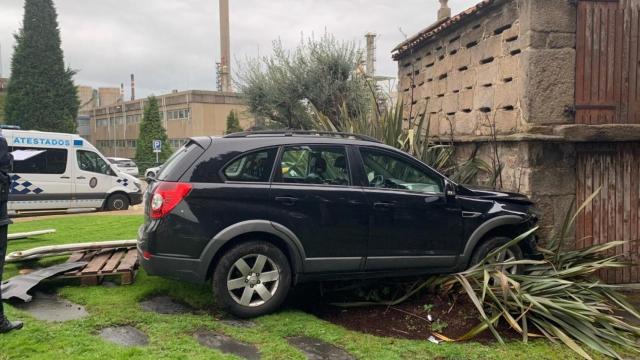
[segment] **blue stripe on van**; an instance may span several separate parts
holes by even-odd
[[[16,194],[21,195],[34,194],[38,195],[44,192],[44,190],[34,185],[29,181],[23,178],[18,175],[12,175],[11,178],[10,194]]]

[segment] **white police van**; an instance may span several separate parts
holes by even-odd
[[[105,210],[125,210],[131,205],[139,204],[142,200],[141,185],[139,180],[122,172],[116,167],[111,165],[95,147],[78,135],[20,130],[3,130],[2,134],[6,139],[10,150],[14,156],[13,168],[10,174],[11,180],[8,211],[55,210],[93,208]]]

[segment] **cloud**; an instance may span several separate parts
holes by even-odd
[[[138,0],[79,1],[75,0],[54,0],[58,11],[65,60],[68,66],[78,70],[75,83],[97,87],[125,85],[128,93],[129,74],[136,73],[137,93],[141,96],[164,93],[176,89],[215,89],[215,63],[220,56],[219,45],[218,0],[182,0],[178,1]],[[303,36],[320,35],[326,31],[341,39],[364,46],[364,33],[374,32],[379,35],[377,45],[377,68],[380,75],[396,76],[396,64],[391,60],[390,51],[404,39],[402,32],[411,35],[435,21],[439,1],[433,0],[231,0],[232,57],[237,60],[270,54],[272,40],[281,39],[287,47],[295,47]],[[21,25],[23,0],[1,0],[0,5],[0,35],[2,74],[8,75],[14,42],[13,35]],[[475,4],[476,0],[451,0],[450,5],[455,13]]]

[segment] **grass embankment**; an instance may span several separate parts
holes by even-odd
[[[26,313],[10,306],[5,307],[10,318],[24,320],[26,324],[24,330],[0,336],[0,359],[180,359],[230,359],[234,357],[200,346],[193,337],[194,331],[208,329],[223,333],[238,340],[254,344],[260,349],[263,359],[304,359],[303,354],[287,343],[286,337],[307,335],[335,344],[359,359],[565,359],[577,358],[575,354],[564,347],[551,344],[545,340],[532,341],[528,344],[510,342],[503,346],[496,344],[487,345],[472,343],[434,345],[425,340],[404,340],[377,337],[349,331],[292,308],[254,320],[257,326],[250,328],[235,328],[219,322],[220,315],[212,301],[210,287],[189,284],[148,276],[141,270],[132,286],[104,287],[81,287],[72,282],[56,283],[56,290],[61,296],[86,307],[90,317],[64,323],[48,323],[35,320]],[[124,240],[134,238],[142,216],[78,216],[25,222],[11,225],[10,233],[56,228],[57,233],[26,240],[10,241],[9,251],[23,250],[37,246],[105,240]],[[148,347],[126,348],[103,341],[97,335],[100,329],[116,325],[132,325],[149,335],[150,343]],[[164,294],[187,303],[199,310],[195,315],[161,315],[143,311],[137,302],[156,294]],[[7,265],[7,276],[15,275],[18,270],[16,265]]]

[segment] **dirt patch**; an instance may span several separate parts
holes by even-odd
[[[194,334],[195,339],[203,346],[220,351],[224,353],[235,355],[239,357],[251,360],[260,359],[260,355],[258,350],[255,346],[237,341],[227,336],[212,332],[202,330],[204,331],[199,331]]]
[[[99,333],[100,337],[107,341],[120,345],[129,347],[134,346],[144,346],[148,345],[149,341],[148,336],[144,333],[136,328],[131,326],[122,326],[118,327],[110,327],[102,329]]]
[[[427,339],[435,333],[441,334],[452,339],[457,339],[464,335],[480,323],[478,310],[464,294],[453,297],[438,294],[422,293],[403,303],[393,306],[372,306],[345,308],[331,305],[333,299],[327,296],[323,297],[316,293],[315,301],[313,295],[304,295],[306,300],[301,301],[299,295],[292,305],[314,314],[320,318],[351,330],[383,337],[389,337],[411,339]],[[519,334],[511,329],[507,324],[502,323],[497,326],[499,331],[505,339],[522,338]],[[473,341],[487,343],[496,341],[490,331],[485,331],[474,338]]]

